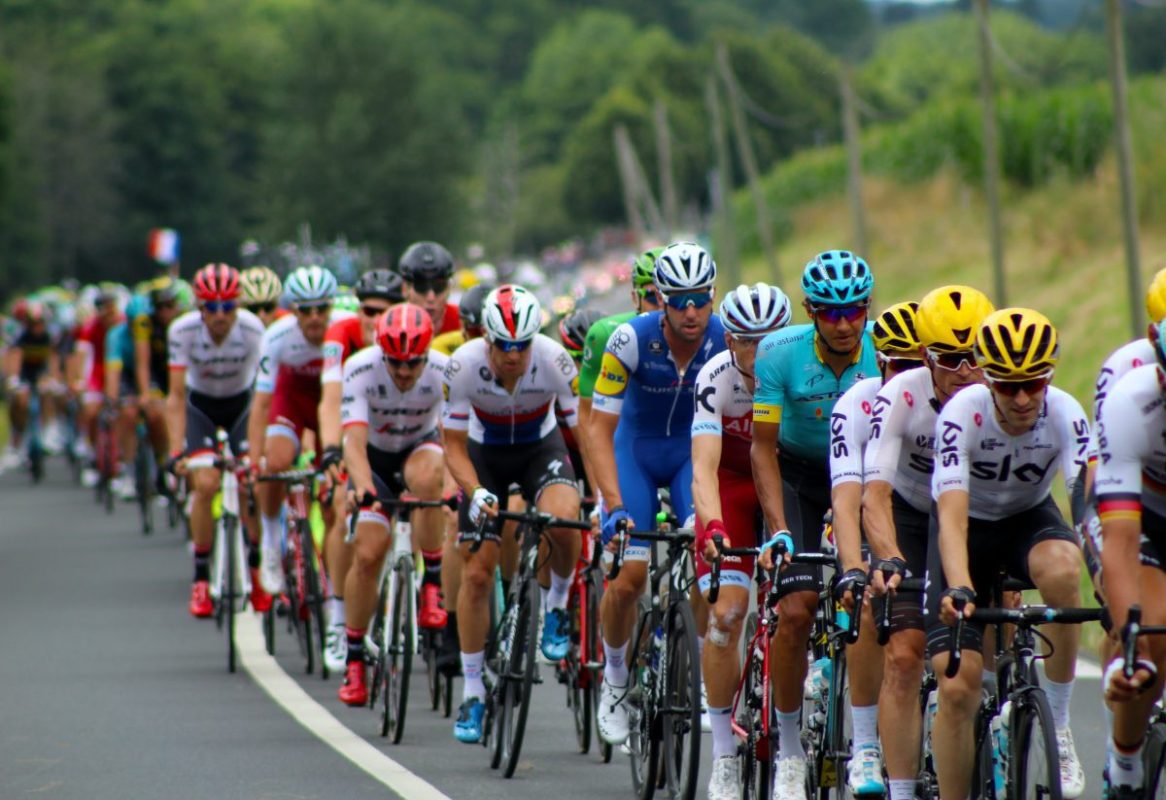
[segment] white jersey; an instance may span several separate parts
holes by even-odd
[[[1148,338],[1143,337],[1119,347],[1107,357],[1096,379],[1093,406],[1093,421],[1100,420],[1103,406],[1108,393],[1125,374],[1140,366],[1157,363],[1153,345]],[[1093,441],[1097,445],[1097,430],[1094,426]]]
[[[847,483],[863,483],[863,459],[870,435],[870,424],[874,400],[882,384],[882,378],[878,376],[861,380],[849,389],[837,400],[831,413],[829,465],[832,488]]]
[[[312,397],[318,398],[320,394],[320,380],[323,364],[323,345],[314,345],[307,341],[300,327],[298,318],[293,314],[276,321],[264,334],[260,354],[256,389],[261,392],[274,393],[277,383],[283,385],[283,390],[298,394],[305,392]],[[355,316],[352,312],[334,309],[330,312],[329,327],[337,322]]]
[[[405,393],[398,389],[388,372],[379,346],[374,345],[363,349],[349,357],[343,367],[343,395],[341,407],[341,420],[344,428],[356,425],[368,426],[368,445],[380,451],[394,453],[407,451],[438,429],[442,407],[442,381],[449,357],[434,351],[428,353],[428,362],[416,384]]]
[[[470,440],[489,445],[504,445],[536,442],[551,433],[557,425],[554,407],[556,402],[566,425],[573,427],[578,423],[578,372],[573,360],[560,344],[542,334],[537,334],[531,346],[532,351],[526,372],[520,377],[512,394],[502,387],[490,367],[488,345],[484,338],[473,339],[459,347],[450,358],[445,373],[446,403],[443,418],[444,427],[451,430],[468,430]]]
[[[1143,506],[1159,515],[1166,516],[1166,399],[1157,364],[1149,364],[1133,369],[1112,386],[1097,423],[1097,437],[1099,444],[1099,458],[1094,485],[1098,500],[1098,509],[1102,520],[1115,517],[1135,518]]]
[[[249,310],[239,309],[234,325],[220,345],[213,341],[199,311],[190,311],[175,319],[168,328],[168,361],[171,369],[181,368],[186,370],[185,384],[188,390],[216,398],[235,396],[249,390],[255,379],[259,361],[260,345],[265,333],[263,322]]]
[[[1051,386],[1047,389],[1044,407],[1033,428],[1019,437],[1003,432],[997,420],[991,391],[983,385],[966,387],[946,403],[938,418],[935,430],[937,458],[933,482],[933,496],[937,499],[945,491],[960,490],[969,492],[969,516],[993,522],[1035,507],[1048,497],[1058,466],[1070,495],[1079,472],[1092,452],[1088,422],[1080,403],[1068,393]]]
[[[712,357],[698,372],[695,387],[695,407],[690,436],[715,435],[722,438],[722,446],[720,468],[751,475],[750,450],[752,438],[753,395],[740,371],[733,365],[730,351],[726,350]]]
[[[865,481],[884,481],[891,484],[896,492],[917,511],[929,514],[932,501],[932,477],[934,466],[936,421],[939,413],[940,404],[935,394],[932,374],[926,367],[910,370],[894,377],[881,389],[873,404],[871,435],[864,461]],[[965,387],[961,392],[974,387]]]

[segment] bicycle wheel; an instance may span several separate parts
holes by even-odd
[[[275,626],[276,617],[275,604],[273,600],[272,607],[263,613],[262,619],[265,649],[269,655],[275,655]]]
[[[517,767],[521,751],[537,664],[538,633],[541,598],[537,581],[530,577],[524,579],[524,586],[519,598],[519,605],[514,634],[511,644],[510,671],[504,679],[509,688],[503,693],[502,724],[499,734],[503,742],[503,775],[508,778],[512,777]]]
[[[580,753],[588,753],[590,749],[592,706],[592,694],[589,689],[585,663],[585,655],[581,648],[585,644],[582,629],[584,623],[586,594],[587,589],[573,586],[568,599],[567,612],[570,628],[570,646],[564,662],[564,672],[567,706],[572,710],[577,743]]]
[[[302,655],[306,662],[305,673],[310,675],[314,667],[308,611],[302,592],[303,587],[301,542],[298,531],[294,527],[288,531],[287,550],[285,557],[285,593],[287,597],[287,609],[288,629],[295,637]]]
[[[984,800],[1006,800],[997,796],[995,777],[995,759],[993,753],[991,722],[996,713],[995,698],[984,690],[980,709],[976,719],[976,744],[973,777],[972,796]]]
[[[235,538],[238,534],[236,520],[229,517],[222,521],[224,528],[223,544],[225,545],[225,589],[222,604],[225,608],[226,626],[228,645],[228,672],[235,673],[237,659],[235,633],[237,605],[237,599],[241,593],[238,578],[238,567],[236,563],[236,549]]]
[[[737,705],[737,724],[747,732],[745,740],[738,745],[739,772],[742,800],[768,800],[772,791],[772,780],[771,773],[772,757],[768,728],[765,723],[767,704],[765,696],[764,652],[762,643],[753,644],[753,639],[756,634],[758,620],[756,612],[750,612],[744,627],[743,640],[747,646],[743,665],[744,677]]]
[[[587,647],[583,654],[588,682],[587,690],[591,697],[592,718],[593,726],[599,706],[604,667],[604,658],[602,644],[600,610],[604,587],[603,575],[597,570],[592,570],[587,581],[587,599],[586,606],[587,614],[586,635]],[[614,748],[598,736],[596,727],[595,739],[599,753],[604,763],[610,763]]]
[[[321,580],[309,521],[301,520],[302,531],[300,540],[303,547],[304,581],[304,597],[308,612],[309,619],[307,640],[314,657],[318,658],[321,678],[325,680],[329,677],[329,670],[322,656],[326,643],[325,607]]]
[[[630,755],[633,791],[638,800],[649,800],[653,797],[659,775],[660,759],[660,728],[654,699],[656,681],[661,679],[655,667],[660,656],[655,647],[655,632],[659,624],[659,612],[653,610],[647,596],[642,595],[639,602],[639,615],[631,643],[629,663],[629,690],[626,699],[629,721],[629,736],[626,742]]]
[[[148,442],[144,439],[139,439],[138,446],[135,454],[134,471],[135,487],[141,520],[143,535],[149,535],[153,529],[153,502],[154,479],[153,470],[156,466],[154,454]]]
[[[518,620],[519,602],[509,605],[503,613],[497,626],[492,626],[487,642],[487,662],[492,665],[495,678],[491,683],[486,674],[487,697],[484,724],[484,739],[491,748],[490,768],[496,769],[500,766],[504,753],[504,738],[501,734],[505,707],[505,695],[509,691],[511,664],[510,656]]]
[[[407,708],[409,681],[412,667],[416,618],[415,603],[416,592],[412,554],[400,556],[396,566],[397,574],[392,619],[391,644],[385,670],[393,674],[392,691],[387,693],[386,702],[391,702],[394,711],[391,729],[393,744],[399,744],[403,735]]]
[[[1062,792],[1056,734],[1047,698],[1043,691],[1034,687],[1014,699],[1012,718],[1009,728],[1009,766],[1011,790],[1008,797],[1018,800],[1061,800]]]
[[[426,672],[427,686],[432,710],[437,711],[440,707],[443,693],[442,678],[442,673],[437,667],[437,660],[444,632],[424,628],[421,632],[421,644],[423,659],[426,665]]]
[[[384,689],[386,654],[383,644],[386,619],[386,604],[389,588],[388,574],[382,577],[378,593],[378,599],[367,638],[376,648],[368,654],[371,660],[372,672],[369,685],[369,707],[375,710]],[[386,715],[382,712],[380,736],[388,736],[388,721]]]
[[[847,660],[840,650],[834,661],[829,692],[825,742],[826,748],[823,754],[823,785],[827,784],[827,775],[831,784],[828,795],[841,800],[850,800],[853,796],[850,792],[848,782],[848,765],[851,753],[852,736],[849,683],[847,677]]]
[[[672,797],[677,800],[692,800],[696,792],[700,762],[701,734],[701,681],[700,660],[696,634],[696,627],[691,608],[685,599],[672,606],[667,638],[668,644],[668,667],[664,692],[665,708],[662,714],[663,744],[665,754],[666,782]]]
[[[1146,737],[1146,742],[1144,760],[1146,794],[1147,800],[1164,800],[1166,796],[1166,720],[1160,716],[1160,711],[1156,710]]]

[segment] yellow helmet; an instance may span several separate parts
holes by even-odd
[[[1055,368],[1059,355],[1058,337],[1054,327],[1047,317],[1035,310],[1023,308],[1005,308],[990,314],[983,322],[976,335],[974,353],[977,363],[988,377],[1004,380],[1024,380],[1048,374]]]
[[[1147,291],[1145,302],[1149,321],[1156,324],[1166,318],[1166,267],[1158,271],[1154,276]]]
[[[930,291],[920,302],[917,312],[916,329],[921,346],[941,352],[965,352],[971,349],[977,330],[985,318],[995,310],[993,304],[982,292],[969,286],[949,285]]]
[[[882,353],[897,353],[915,355],[920,345],[919,338],[916,332],[916,320],[919,304],[913,301],[897,303],[882,311],[874,321],[871,333],[875,349]]]

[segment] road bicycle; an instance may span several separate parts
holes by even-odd
[[[1166,710],[1160,697],[1152,710],[1148,724],[1143,751],[1144,789],[1146,798],[1158,799],[1166,796]],[[1123,660],[1121,669],[1128,680],[1139,669],[1149,671],[1152,677],[1145,685],[1154,685],[1158,671],[1152,661],[1138,659],[1136,645],[1139,636],[1166,634],[1166,626],[1147,626],[1142,624],[1142,611],[1140,605],[1134,605],[1129,608],[1126,622],[1121,631],[1121,639]]]
[[[46,455],[42,434],[41,405],[41,398],[39,389],[35,380],[30,382],[29,391],[28,414],[28,421],[25,433],[28,463],[32,482],[36,484],[40,483],[44,476],[44,467]]]
[[[539,625],[541,610],[541,595],[537,579],[540,546],[546,531],[552,528],[569,528],[590,533],[591,524],[580,520],[559,518],[535,509],[533,505],[522,512],[498,511],[494,524],[510,521],[518,522],[517,536],[520,543],[520,554],[516,574],[510,583],[505,610],[487,640],[486,662],[493,677],[488,683],[482,742],[491,749],[491,768],[502,766],[504,777],[512,778],[520,756],[533,686],[542,681],[538,676]],[[475,553],[482,545],[485,528],[492,521],[483,514],[470,550]],[[548,552],[553,545],[547,537]]]
[[[94,490],[98,505],[103,505],[108,513],[114,513],[114,495],[112,489],[112,481],[116,476],[119,463],[119,457],[115,432],[115,427],[117,412],[110,403],[105,403],[98,413],[96,427],[95,457],[98,480]]]
[[[139,509],[143,535],[150,535],[153,530],[153,510],[157,489],[157,461],[150,438],[144,409],[139,411],[135,427],[136,447],[133,465],[135,490]]]

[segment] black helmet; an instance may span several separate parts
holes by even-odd
[[[399,259],[398,270],[405,280],[413,281],[419,278],[449,278],[454,270],[454,262],[450,252],[437,242],[423,241],[410,245]]]
[[[385,268],[366,271],[353,286],[353,292],[359,300],[374,298],[384,299],[393,304],[403,302],[402,281],[401,275]]]
[[[460,320],[463,325],[469,327],[481,327],[483,324],[482,307],[486,297],[493,287],[483,284],[478,284],[471,287],[464,292],[458,304]]]
[[[584,348],[587,333],[591,326],[604,315],[596,309],[575,310],[562,318],[559,323],[559,332],[561,341],[564,347],[574,355],[581,355]]]

